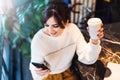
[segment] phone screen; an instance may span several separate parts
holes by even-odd
[[[43,64],[32,62],[32,64],[38,68],[42,68],[44,70],[49,68]]]

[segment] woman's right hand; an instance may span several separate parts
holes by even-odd
[[[36,72],[37,75],[42,76],[48,75],[50,72],[50,70],[48,69],[36,68],[35,72]]]

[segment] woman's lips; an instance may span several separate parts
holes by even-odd
[[[57,33],[50,33],[51,35],[55,35]]]

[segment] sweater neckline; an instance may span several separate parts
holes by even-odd
[[[64,28],[62,34],[56,37],[53,37],[48,35],[43,32],[44,27],[42,30],[41,28],[41,31],[42,35],[47,38],[52,39],[58,39],[62,37],[65,33],[67,27],[65,27],[65,30]]]

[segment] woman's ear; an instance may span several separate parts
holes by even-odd
[[[62,23],[65,27],[69,22],[69,20],[67,20],[67,22],[62,21]]]
[[[62,23],[64,27],[66,24],[63,20]]]
[[[70,21],[68,20],[67,19],[66,25],[68,25]]]
[[[68,23],[71,21],[67,20],[67,24]]]

